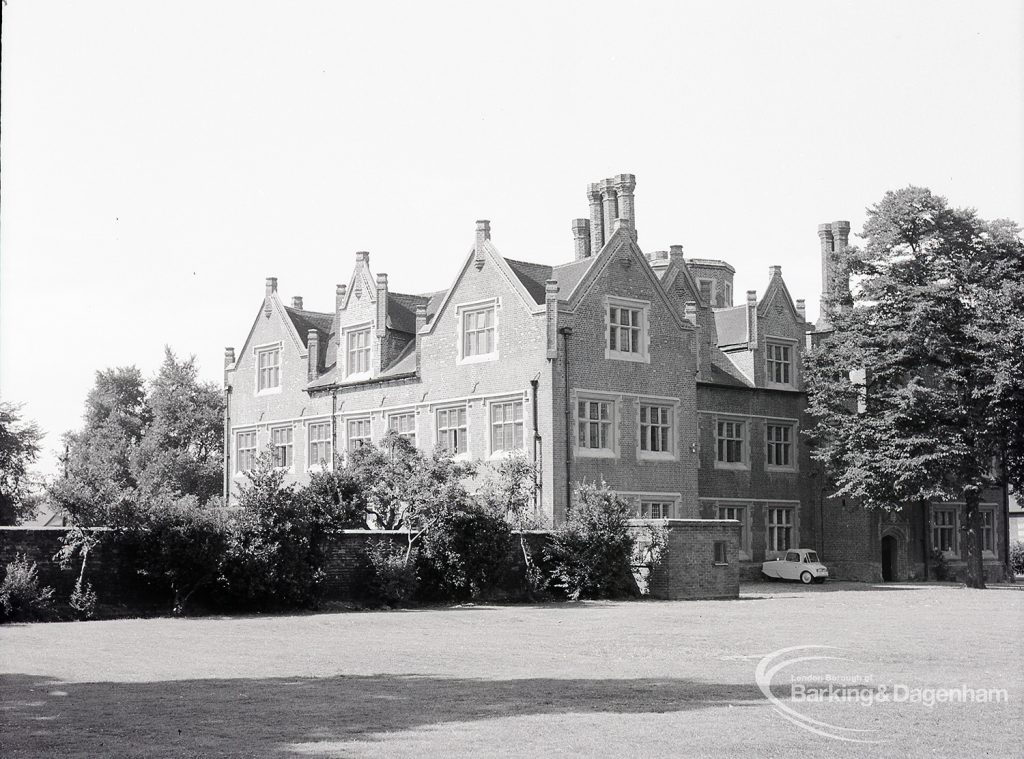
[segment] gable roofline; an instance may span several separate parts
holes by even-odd
[[[528,310],[533,314],[542,313],[546,310],[543,304],[538,305],[513,270],[489,240],[484,240],[479,252],[483,253],[484,265],[495,265],[510,287],[519,297]],[[441,315],[446,310],[455,291],[471,265],[475,265],[478,258],[477,246],[473,246],[470,251],[452,284],[445,293],[435,312],[433,318],[420,330],[419,334],[431,334]]]
[[[805,320],[801,318],[795,307],[793,299],[781,275],[781,267],[772,266],[771,271],[771,278],[764,294],[756,306],[758,315],[765,315],[775,299],[781,297],[792,318],[797,322],[803,324]]]
[[[292,320],[287,313],[286,308],[276,291],[269,295],[265,296],[255,317],[239,352],[238,357],[245,355],[249,348],[260,318],[267,318],[265,314],[268,297],[271,302],[271,309],[272,315],[276,313],[278,318],[285,326],[287,332],[290,337],[300,356],[308,358],[308,350],[304,342],[299,335]]]
[[[671,258],[669,264],[661,281],[666,292],[670,291],[675,283],[676,279],[681,275],[686,281],[690,290],[694,295],[696,304],[699,309],[707,309],[712,307],[711,304],[704,300],[697,285],[696,281],[688,267]]]
[[[359,274],[363,273],[361,284],[365,285],[365,289],[371,303],[376,303],[376,283],[369,265],[369,254],[361,251],[357,255],[357,260],[350,277],[345,296],[345,299],[338,310],[343,310],[347,309],[351,298],[356,289],[356,279]]]
[[[625,252],[634,259],[634,265],[638,266],[652,285],[680,329],[686,331],[693,331],[697,328],[683,317],[632,237],[631,230],[619,227],[609,238],[598,255],[595,262],[577,284],[570,296],[566,297],[559,293],[559,297],[568,301],[569,310],[574,310],[594,286],[600,274],[604,272],[613,260]]]

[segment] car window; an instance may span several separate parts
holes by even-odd
[[[810,563],[817,563],[818,559],[816,553],[817,552],[809,551],[805,556],[805,562]]]
[[[786,561],[793,562],[800,562],[800,557],[797,552],[789,552],[786,557]]]

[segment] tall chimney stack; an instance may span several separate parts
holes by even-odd
[[[293,296],[291,301],[291,305],[293,309],[303,310],[303,300],[302,296]]]
[[[341,310],[344,303],[347,291],[347,286],[344,284],[336,284],[336,312]]]
[[[591,255],[596,256],[600,251],[604,244],[606,236],[603,220],[602,197],[600,184],[594,183],[589,185],[587,193],[590,211]]]
[[[630,174],[620,174],[613,178],[617,199],[617,217],[626,220],[628,228],[632,231],[635,240],[636,234],[634,199],[634,191],[636,183],[635,175]]]
[[[590,256],[591,253],[590,248],[591,244],[590,237],[590,221],[587,219],[574,219],[572,222],[572,229],[574,240],[574,257],[576,261]]]
[[[610,237],[616,228],[615,222],[618,217],[618,213],[617,194],[615,189],[613,180],[605,179],[600,183],[602,195],[603,211],[603,227],[607,238]]]

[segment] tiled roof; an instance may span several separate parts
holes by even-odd
[[[546,280],[554,280],[558,283],[560,298],[567,298],[572,292],[596,259],[592,256],[553,267],[543,264],[521,261],[505,258],[506,262],[538,305],[545,302]]]
[[[708,373],[707,383],[741,387],[751,387],[752,385],[726,355],[717,350],[713,349],[711,355],[711,363]]]
[[[404,294],[395,292],[388,292],[388,315],[393,329],[411,334],[415,332],[415,311],[417,306],[429,304],[430,296]]]
[[[716,324],[719,345],[723,346],[740,344],[748,341],[746,304],[730,308],[713,310]]]
[[[307,342],[308,333],[310,329],[316,329],[319,333],[322,345],[328,339],[332,331],[333,321],[333,315],[297,309],[285,305],[285,310],[292,322],[302,341],[303,345],[308,347]]]

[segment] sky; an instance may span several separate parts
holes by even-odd
[[[80,427],[84,400],[99,369],[133,365],[152,378],[168,345],[180,356],[195,356],[203,378],[221,384],[225,346],[240,348],[262,302],[266,276],[277,276],[282,297],[302,295],[307,309],[331,311],[335,283],[348,281],[357,250],[369,250],[372,270],[387,273],[394,292],[428,292],[448,287],[473,244],[475,219],[491,219],[493,244],[507,257],[553,264],[572,259],[571,219],[588,216],[586,184],[623,172],[637,175],[635,224],[645,252],[682,243],[686,256],[725,259],[736,268],[735,293],[767,287],[769,265],[780,265],[793,298],[805,298],[813,320],[820,290],[817,224],[847,218],[859,232],[867,209],[892,188],[921,185],[988,218],[1024,218],[1024,2],[917,2],[526,2],[205,2],[8,0],[3,10],[0,106],[0,400],[18,403],[47,433],[40,470],[53,473],[62,432]]]

